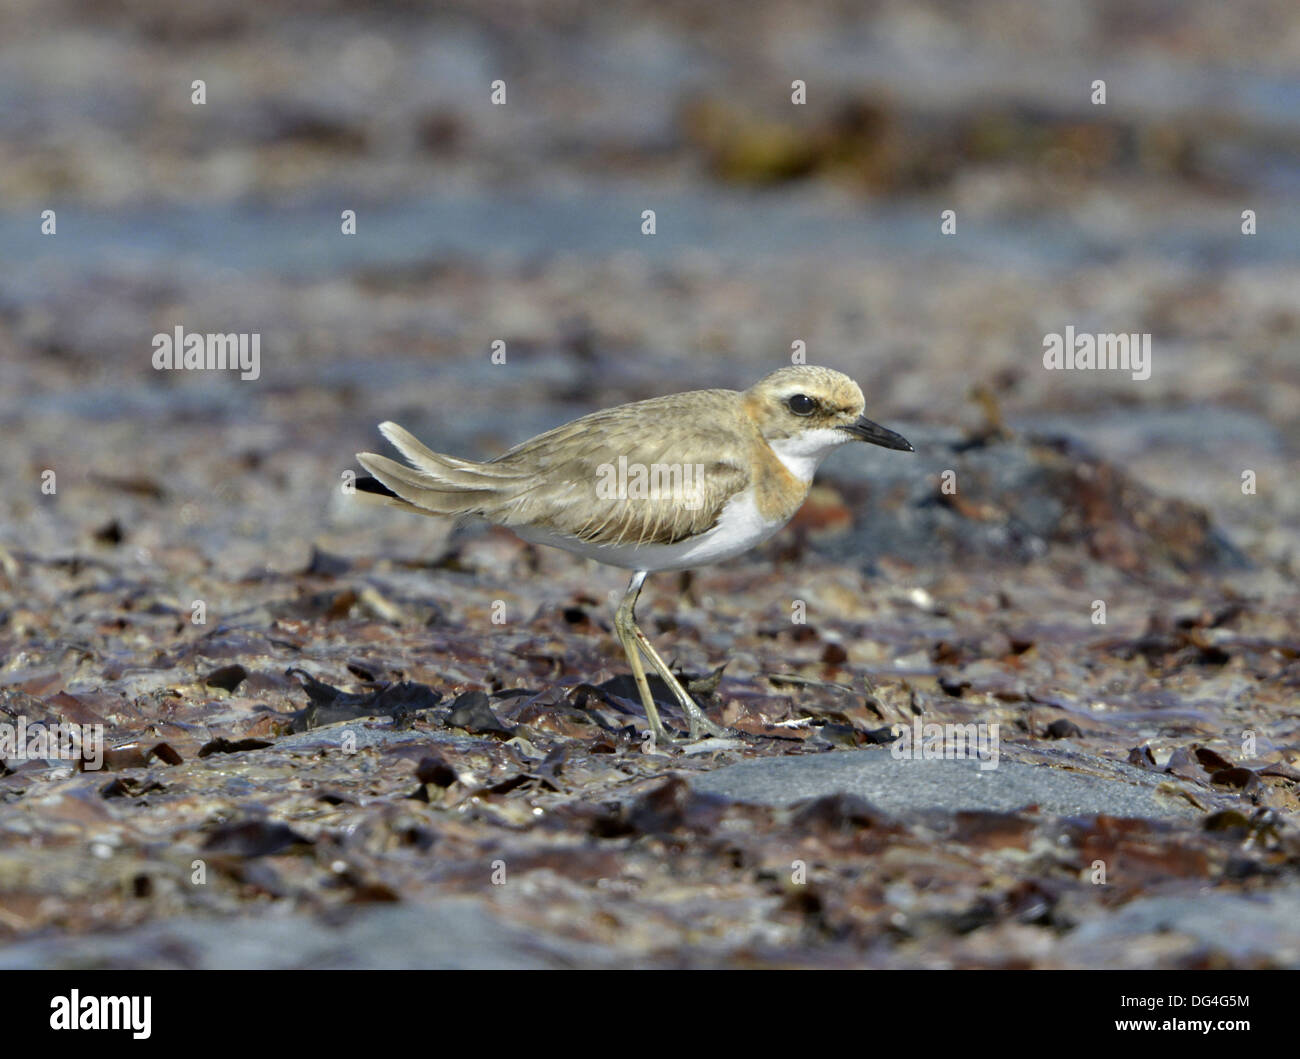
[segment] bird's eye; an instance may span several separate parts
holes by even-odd
[[[796,394],[788,399],[787,403],[790,410],[795,414],[801,416],[806,416],[811,414],[817,407],[816,401],[804,394]]]

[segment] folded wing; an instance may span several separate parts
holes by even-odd
[[[374,454],[359,454],[358,459],[375,477],[404,500],[421,509],[447,515],[476,515],[503,526],[529,526],[597,545],[670,544],[707,531],[715,525],[727,501],[750,485],[742,437],[736,432],[734,394],[729,391],[701,391],[650,400],[593,413],[534,438],[483,464],[435,454],[395,424],[383,424],[384,433],[414,466],[410,468]]]

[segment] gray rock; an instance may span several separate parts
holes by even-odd
[[[888,812],[981,810],[1012,812],[1034,804],[1046,815],[1109,815],[1135,817],[1193,817],[1199,814],[1187,801],[1155,791],[1164,777],[1107,761],[1104,768],[1124,778],[1118,779],[1004,760],[991,769],[981,770],[975,760],[897,760],[885,749],[832,752],[825,754],[744,761],[689,779],[696,789],[747,802],[784,806],[800,800],[842,792],[859,796]]]
[[[150,924],[128,932],[30,940],[0,951],[0,969],[368,969],[403,968],[472,969],[498,968],[517,969],[554,968],[599,962],[584,946],[539,937],[500,921],[479,902],[468,898],[448,898],[432,904],[408,903],[365,907],[335,926],[304,915],[266,915],[229,919],[181,918]]]
[[[1136,899],[1104,919],[1086,922],[1073,932],[1061,956],[1072,963],[1102,965],[1128,961],[1125,954],[1135,950],[1135,939],[1143,935],[1180,934],[1198,948],[1206,948],[1229,956],[1232,960],[1247,963],[1262,960],[1273,966],[1300,968],[1300,888],[1292,888],[1254,894],[1218,893],[1178,896],[1156,896]]]
[[[1124,547],[1112,546],[1094,555],[1095,560],[1139,572],[1183,576],[1188,568],[1239,568],[1247,562],[1200,507],[1160,495],[1138,483],[1121,465],[1103,461],[1085,445],[1058,433],[971,444],[960,432],[889,420],[885,425],[902,433],[917,451],[905,454],[862,446],[831,456],[818,479],[838,489],[853,512],[852,526],[842,533],[814,535],[809,542],[813,551],[835,561],[872,561],[887,555],[929,565],[978,557],[999,561],[1029,562],[1045,555],[1052,544],[1089,545],[1098,530],[1105,527]],[[945,497],[935,486],[948,469],[956,473],[961,496]],[[971,518],[965,505],[983,513]]]

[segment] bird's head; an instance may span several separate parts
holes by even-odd
[[[851,378],[835,370],[809,365],[782,368],[766,376],[744,393],[742,399],[745,410],[764,438],[787,466],[801,477],[809,478],[823,457],[839,445],[852,441],[863,441],[900,451],[913,451],[912,446],[900,435],[864,417],[865,403],[861,389]]]

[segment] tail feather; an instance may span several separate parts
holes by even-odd
[[[492,487],[487,484],[476,487],[467,487],[441,482],[427,474],[403,466],[388,458],[372,453],[358,453],[357,459],[378,481],[407,503],[432,514],[455,516],[476,512],[492,495]]]
[[[386,439],[417,469],[440,480],[457,486],[478,487],[521,477],[518,471],[506,466],[477,463],[433,452],[406,430],[397,424],[390,421],[381,424],[379,429]]]
[[[410,503],[373,477],[366,476],[356,478],[354,495],[357,502],[367,506],[391,507],[432,517],[439,517],[433,512],[426,511]]]

